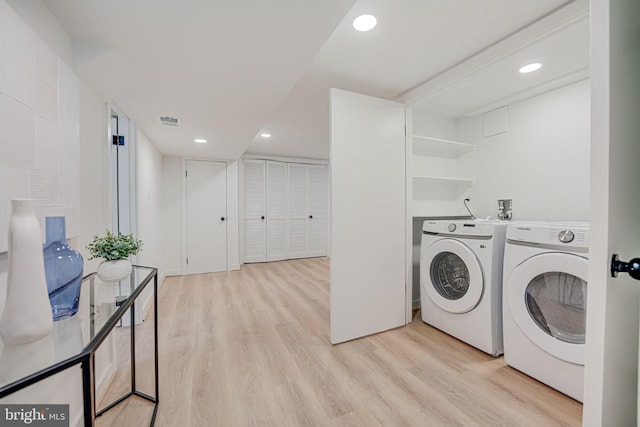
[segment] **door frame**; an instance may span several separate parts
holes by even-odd
[[[187,214],[187,193],[186,188],[187,182],[186,173],[188,160],[195,161],[200,161],[219,162],[225,164],[226,194],[226,200],[227,210],[226,217],[227,223],[226,256],[226,271],[238,270],[241,267],[238,261],[238,246],[237,242],[238,220],[238,212],[236,207],[238,206],[237,191],[238,174],[237,161],[233,161],[222,159],[207,159],[192,157],[185,157],[181,159],[181,233],[182,237],[181,248],[181,274],[186,274],[188,270],[186,260],[188,248],[187,239],[187,226],[186,222]]]
[[[131,233],[137,236],[136,177],[136,128],[135,124],[122,110],[117,104],[112,102],[107,104],[107,141],[109,145],[108,155],[110,178],[108,181],[109,207],[109,215],[112,231],[116,234],[119,230],[125,234]],[[127,172],[128,180],[122,184],[128,191],[127,205],[123,207],[127,214],[126,223],[124,227],[120,227],[118,219],[118,202],[114,193],[117,189],[117,181],[114,175],[118,171],[117,164],[118,160],[114,154],[114,147],[112,144],[113,135],[117,135],[118,129],[113,128],[113,120],[114,115],[118,119],[118,123],[124,119],[125,142],[124,146],[127,152],[128,158]],[[132,260],[135,263],[137,257],[133,255]]]

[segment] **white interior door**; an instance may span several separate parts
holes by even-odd
[[[266,215],[267,261],[273,261],[287,259],[286,232],[286,184],[287,164],[282,162],[266,161],[266,170],[267,182],[266,186],[267,192],[266,202],[267,206]]]
[[[405,107],[401,104],[332,88],[331,93],[331,256],[330,299],[331,343],[338,343],[404,325],[407,311],[405,277],[405,224],[406,216],[405,185],[406,179],[405,156]]]
[[[287,211],[288,227],[287,231],[288,257],[292,259],[297,258],[306,257],[308,249],[308,235],[307,230],[308,224],[307,191],[307,165],[288,163],[288,177],[287,192],[288,196]]]
[[[626,426],[637,425],[638,391],[637,381],[638,365],[638,332],[640,283],[623,274],[616,278],[611,277],[610,269],[611,255],[617,252],[624,261],[640,256],[640,199],[637,195],[637,186],[640,182],[640,72],[640,44],[637,37],[640,32],[640,3],[636,0],[591,0],[591,121],[591,228],[589,272],[589,293],[587,303],[587,319],[583,426]]]
[[[327,169],[325,165],[308,165],[308,212],[309,216],[308,235],[308,257],[326,256],[327,238],[328,183],[327,180]]]
[[[244,210],[244,237],[243,246],[244,262],[248,263],[255,262],[266,262],[266,191],[265,187],[266,177],[266,164],[264,160],[244,160],[243,184]]]
[[[226,163],[222,162],[191,160],[186,161],[186,212],[187,250],[187,274],[192,274],[223,271],[227,271],[227,229],[226,188]]]

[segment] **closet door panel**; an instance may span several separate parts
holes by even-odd
[[[304,217],[300,219],[289,219],[288,228],[288,259],[308,257],[307,240],[307,221]]]
[[[245,220],[245,232],[244,261],[248,263],[253,262],[264,262],[266,259],[266,252],[265,229],[263,221],[249,220]]]
[[[280,162],[267,161],[266,165],[267,169],[267,210],[266,219],[267,249],[267,261],[273,261],[286,259],[287,255],[286,240],[286,219],[287,215],[286,208],[286,186],[287,164]]]
[[[288,168],[289,175],[288,184],[288,214],[290,218],[304,218],[307,211],[306,203],[307,193],[307,166],[288,163]]]
[[[306,257],[308,252],[307,211],[307,165],[288,163],[287,206],[287,232],[288,258],[297,258]]]
[[[261,160],[246,160],[244,163],[244,172],[243,176],[244,180],[244,256],[244,262],[262,262],[266,261],[266,224],[264,219],[266,195],[265,188],[265,161]]]
[[[308,165],[308,186],[309,224],[308,228],[309,238],[308,256],[313,257],[326,255],[327,228],[328,189],[327,184],[327,170],[325,165]]]
[[[309,224],[309,245],[308,256],[311,257],[326,256],[326,247],[327,235],[326,218],[318,218],[314,217]]]

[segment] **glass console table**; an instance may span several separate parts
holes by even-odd
[[[129,277],[118,282],[102,282],[94,272],[84,277],[82,286],[79,311],[73,317],[54,322],[54,328],[50,335],[36,342],[19,346],[0,346],[0,399],[80,363],[82,374],[82,385],[84,426],[94,426],[96,417],[134,395],[153,403],[153,413],[149,425],[154,426],[159,402],[158,367],[158,353],[157,268],[133,266],[133,271]],[[129,392],[101,410],[96,411],[95,380],[95,353],[109,334],[121,321],[128,310],[130,318],[131,387]],[[135,338],[136,300],[151,282],[153,283],[154,375],[155,397],[142,392],[136,387]]]

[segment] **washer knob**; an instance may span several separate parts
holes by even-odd
[[[569,243],[573,241],[575,236],[573,232],[569,230],[564,230],[558,233],[558,240],[563,243]]]
[[[457,228],[455,223],[450,223],[448,226],[448,231],[450,232],[454,232],[456,229]]]

